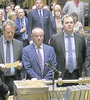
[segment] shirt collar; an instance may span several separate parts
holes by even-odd
[[[39,46],[41,47],[37,47],[35,43],[34,42],[35,49],[43,49],[43,43]]]
[[[73,32],[69,35],[65,32],[64,31],[64,36],[67,37],[74,37],[74,33]]]
[[[79,1],[75,2],[77,1],[74,0],[74,4],[77,5],[79,4]]]
[[[40,11],[43,12],[43,9],[37,9],[39,13]]]
[[[3,34],[2,38],[5,44],[6,42],[7,44],[7,41],[4,36]],[[8,41],[11,43],[12,41],[13,40]]]

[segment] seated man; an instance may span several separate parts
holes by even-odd
[[[47,68],[47,66],[45,66],[45,63],[47,63],[51,65],[52,67],[56,67],[57,63],[56,62],[56,57],[53,47],[46,45],[42,43],[44,38],[44,33],[42,29],[38,27],[36,29],[35,27],[32,31],[31,38],[32,36],[33,44],[29,45],[23,49],[22,55],[22,59],[24,66],[25,69],[27,73],[29,79],[34,78],[41,79],[45,79],[47,80],[52,78],[52,69]]]

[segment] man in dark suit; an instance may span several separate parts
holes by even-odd
[[[90,2],[89,0],[88,6],[88,10],[89,22],[89,27],[90,25]]]
[[[23,45],[22,42],[19,41],[15,39],[13,39],[14,34],[16,25],[15,24],[13,21],[9,20],[10,21],[5,21],[3,25],[3,35],[0,39],[0,64],[1,68],[6,67],[5,64],[8,63],[12,63],[16,61],[21,61],[21,57]],[[4,82],[9,88],[11,96],[13,93],[13,80],[16,80],[21,79],[20,73],[21,71],[20,69],[22,68],[22,64],[20,62],[19,65],[15,66],[17,67],[15,69],[12,65],[12,68],[5,68],[7,69],[3,71],[4,75]]]
[[[62,20],[63,28],[63,29],[62,33],[54,35],[52,37],[50,42],[51,46],[53,46],[56,53],[57,65],[57,69],[62,72],[61,78],[62,77],[64,79],[77,79],[82,76],[82,69],[85,57],[85,37],[83,35],[79,34],[73,32],[74,22],[74,20],[72,16],[70,15],[65,15]],[[65,85],[66,87],[66,84]]]
[[[56,57],[53,47],[46,45],[41,42],[43,42],[44,34],[43,30],[42,29],[37,27],[36,29],[35,27],[32,31],[31,38],[32,36],[33,43],[30,45],[24,48],[22,54],[22,59],[24,66],[25,69],[28,75],[29,80],[30,79],[34,78],[41,79],[45,79],[47,80],[52,78],[52,69],[49,69],[45,64],[45,63],[49,64],[53,67],[56,67]]]
[[[29,44],[27,30],[28,25],[28,21],[27,17],[25,17],[24,9],[19,9],[17,12],[17,17],[15,21],[16,25],[16,30],[14,36],[15,38],[23,42],[23,47],[27,46]]]
[[[87,40],[86,53],[85,66],[84,65],[85,69],[85,75],[86,77],[90,77],[90,35],[89,37],[88,35]]]
[[[32,31],[35,27],[39,27],[42,28],[45,34],[43,35],[45,35],[44,38],[44,43],[48,44],[48,42],[50,35],[50,27],[49,29],[50,25],[50,16],[49,11],[48,11],[45,9],[43,9],[43,0],[36,0],[36,9],[31,10],[28,15],[28,33],[30,44],[32,43],[31,36]]]

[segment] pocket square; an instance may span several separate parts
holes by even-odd
[[[44,17],[47,18],[48,18],[48,16]]]

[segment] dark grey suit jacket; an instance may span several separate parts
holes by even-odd
[[[53,46],[55,50],[56,54],[57,64],[57,69],[62,72],[61,78],[62,77],[63,79],[64,74],[66,70],[66,69],[65,65],[66,67],[65,63],[66,65],[65,52],[65,48],[64,37],[64,33],[62,33],[64,32],[53,35],[50,42],[51,46]],[[83,62],[84,64],[85,54],[85,37],[83,35],[75,33],[74,35],[75,41],[76,52],[77,66],[79,69],[79,74],[81,77]]]
[[[90,35],[89,37],[88,35],[87,40],[86,53],[85,66],[85,75],[88,77],[90,77]]]
[[[19,41],[15,39],[12,40],[13,45],[14,55],[14,61],[21,61],[22,57],[22,50],[23,46],[22,42]],[[5,63],[4,58],[3,47],[2,38],[0,38],[0,63],[4,63],[3,64]],[[16,69],[15,71],[16,75],[16,79],[20,79],[20,70]]]

